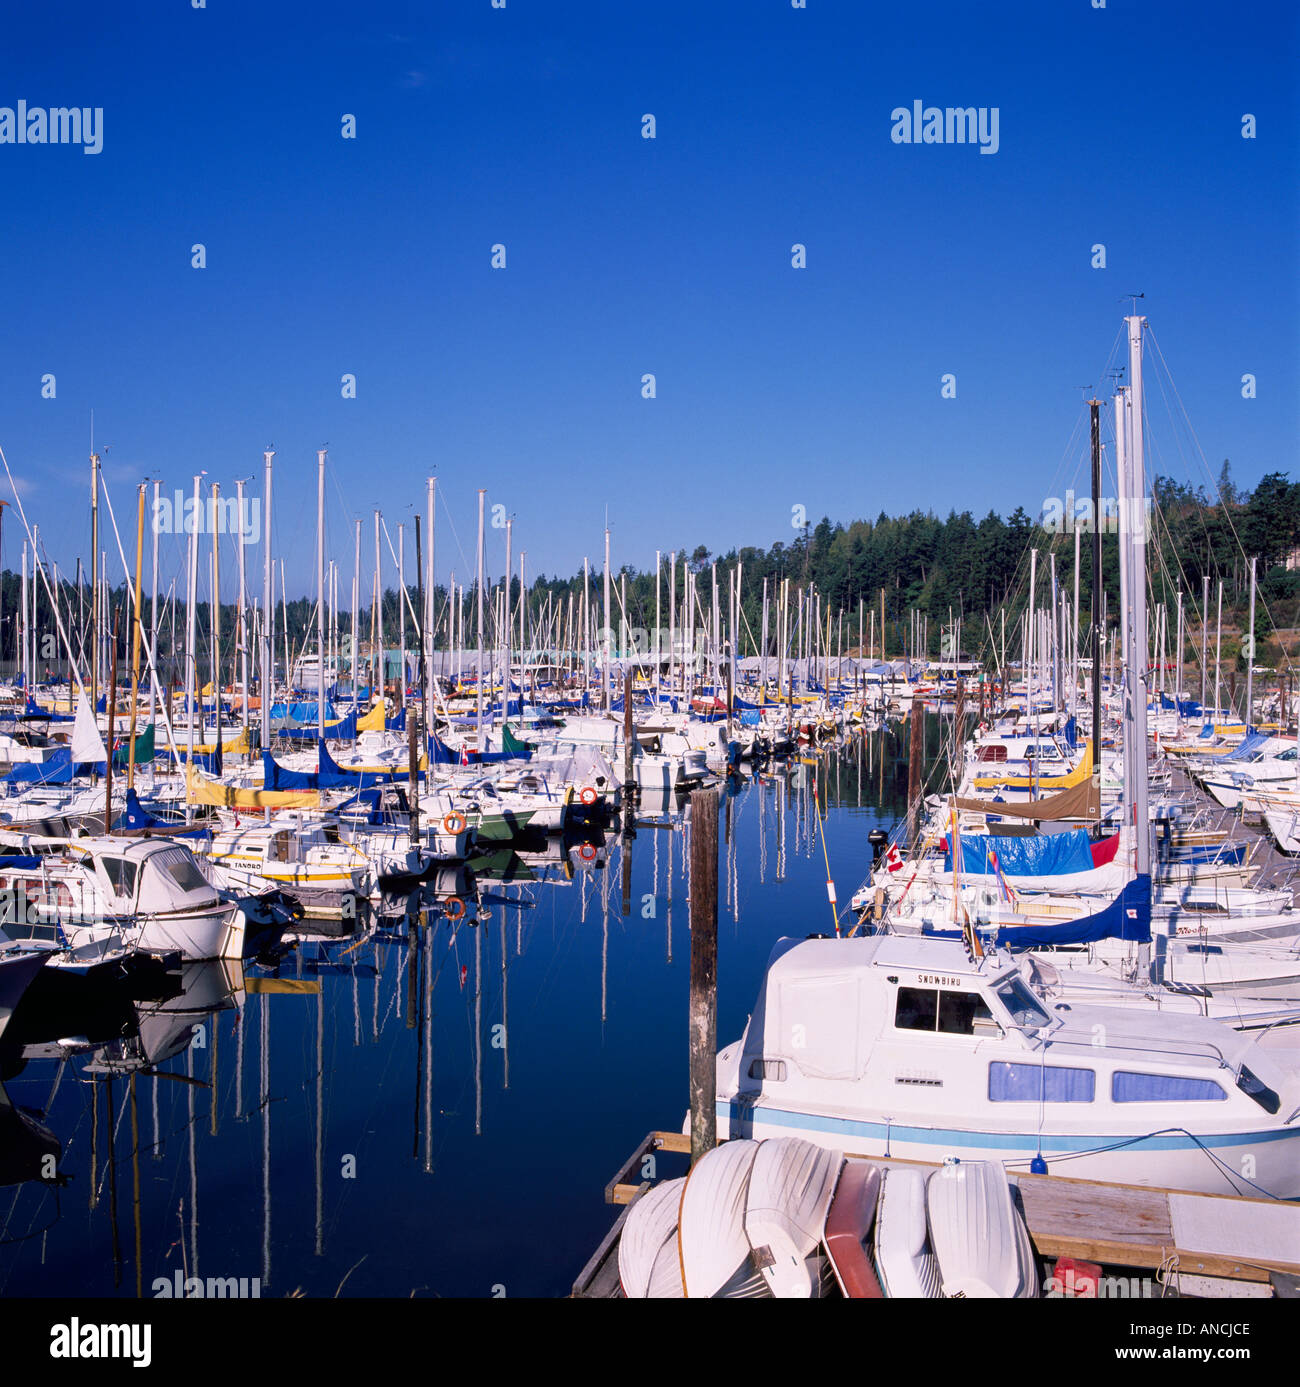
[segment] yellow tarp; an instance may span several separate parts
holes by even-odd
[[[993,776],[977,777],[973,784],[978,788],[1002,787],[1020,789],[1036,788],[1040,790],[1067,789],[1080,784],[1091,777],[1093,766],[1092,744],[1090,738],[1085,745],[1085,752],[1078,765],[1069,774],[1039,777],[1019,776]]]
[[[187,803],[204,804],[243,809],[272,808],[320,808],[320,795],[319,791],[269,791],[228,786],[200,776],[189,766],[187,776]]]
[[[383,731],[385,727],[386,704],[384,699],[380,699],[371,710],[357,720],[356,726],[358,732],[367,731]]]

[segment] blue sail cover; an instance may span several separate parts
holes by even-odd
[[[1204,711],[1201,704],[1194,700],[1177,700],[1176,705],[1179,718],[1189,719],[1202,716]]]
[[[1101,911],[1069,921],[1028,925],[1004,926],[998,929],[995,938],[996,945],[1017,949],[1026,949],[1087,944],[1107,937],[1146,944],[1151,938],[1151,879],[1148,874],[1136,877],[1124,887],[1119,896]]]
[[[24,712],[22,716],[23,720],[39,720],[53,722],[71,722],[75,721],[74,715],[48,712],[40,708],[35,702],[32,695],[28,693]]]
[[[460,764],[459,759],[436,734],[431,734],[428,738],[428,757],[430,764],[453,765]]]
[[[1219,762],[1242,760],[1248,758],[1261,748],[1268,739],[1267,735],[1248,727],[1242,742],[1229,751],[1207,758]]]
[[[338,806],[336,813],[341,816],[345,816],[354,819],[363,807],[366,811],[365,821],[366,826],[376,827],[395,822],[392,817],[381,810],[381,792],[376,788],[362,789],[357,795]]]
[[[1191,845],[1162,853],[1162,860],[1183,864],[1197,865],[1214,864],[1229,866],[1241,866],[1250,847],[1247,842]]]
[[[1094,866],[1087,829],[1020,837],[980,834],[963,834],[961,840],[963,874],[994,875],[994,868],[989,859],[990,851],[996,855],[998,866],[1004,875],[1033,877],[1077,873],[1092,870]],[[945,858],[945,870],[952,871],[952,853],[950,847]]]
[[[114,826],[116,831],[153,829],[171,837],[185,837],[206,836],[209,830],[205,824],[191,826],[159,819],[142,806],[134,789],[129,787],[126,792],[126,811],[116,819]]]
[[[1077,727],[1077,720],[1072,714],[1067,721],[1064,728],[1063,733],[1064,740],[1067,746],[1073,749],[1078,748]]]
[[[25,762],[16,764],[4,778],[9,783],[38,784],[61,784],[70,783],[73,777],[73,767],[70,748],[60,746],[45,763]]]
[[[406,731],[407,710],[404,706],[399,712],[395,718],[385,718],[385,730],[390,731]]]
[[[327,725],[325,730],[328,737],[335,740],[355,740],[357,736],[357,714],[354,710],[332,727]],[[279,729],[278,735],[295,740],[316,740],[318,731],[315,719],[315,705],[313,705],[313,720],[311,724],[298,727],[285,726]]]
[[[323,740],[318,740],[319,766],[318,782],[320,788],[354,787],[360,789],[389,783],[398,778],[401,772],[348,771],[335,762]]]

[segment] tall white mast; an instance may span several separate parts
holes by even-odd
[[[187,774],[193,774],[196,717],[195,698],[197,687],[196,615],[198,549],[198,533],[201,521],[202,509],[200,490],[200,476],[194,476],[194,514],[189,536],[188,553],[187,594],[186,698],[188,713]],[[187,823],[193,815],[187,794]]]
[[[324,740],[325,722],[324,704],[325,696],[325,676],[326,660],[324,614],[324,514],[325,474],[327,450],[322,448],[317,451],[318,472],[316,568],[317,588],[317,608],[316,617],[318,662],[317,715],[317,737]]]
[[[484,750],[483,715],[483,666],[484,644],[484,523],[485,489],[478,489],[477,557],[476,563],[477,667],[476,689],[477,735],[477,745],[480,752]]]
[[[263,453],[265,470],[263,530],[264,564],[261,647],[260,703],[262,748],[269,751],[271,744],[270,731],[273,653],[272,547],[271,542],[272,498],[272,461],[275,453],[269,450]]]
[[[1134,315],[1127,319],[1129,332],[1130,432],[1126,475],[1129,499],[1128,521],[1132,535],[1133,551],[1129,568],[1130,603],[1132,634],[1132,677],[1130,685],[1136,764],[1136,780],[1133,799],[1136,831],[1135,869],[1139,875],[1151,873],[1151,840],[1148,808],[1147,741],[1148,680],[1147,676],[1146,531],[1142,355],[1144,318]]]
[[[241,725],[246,735],[249,724],[248,693],[248,658],[249,634],[247,614],[245,536],[246,532],[245,515],[244,480],[238,480],[237,485],[238,529],[237,553],[238,561],[238,604],[236,623],[239,634],[238,646],[241,662],[240,674],[241,692]],[[154,640],[156,649],[156,550],[157,538],[155,530],[155,563],[154,572],[155,622]]]

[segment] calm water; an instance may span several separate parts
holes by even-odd
[[[142,1039],[70,1060],[8,1057],[5,1070],[9,1102],[38,1115],[59,1145],[57,1186],[39,1181],[42,1144],[0,1109],[0,1295],[153,1295],[155,1279],[188,1276],[259,1279],[262,1296],[485,1296],[563,1296],[614,1218],[602,1188],[650,1128],[679,1128],[687,1105],[688,906],[684,868],[689,827],[648,825],[674,808],[645,804],[635,836],[608,835],[589,865],[571,844],[572,881],[553,846],[550,861],[496,862],[498,879],[477,878],[478,901],[456,922],[437,909],[414,931],[398,920],[372,937],[306,941],[275,970],[191,969],[185,995],[136,1016]],[[775,940],[832,928],[812,790],[825,813],[825,850],[844,906],[869,865],[868,830],[893,825],[905,805],[904,730],[885,730],[744,782],[720,807],[719,1044],[740,1035]],[[135,1076],[105,1061],[144,1049]],[[50,1018],[55,1038],[72,1033],[73,1020]],[[178,1053],[138,1072],[170,1047]]]

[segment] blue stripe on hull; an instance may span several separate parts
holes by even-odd
[[[871,1122],[815,1114],[791,1112],[769,1107],[747,1108],[722,1100],[717,1103],[717,1116],[740,1129],[755,1121],[786,1127],[900,1143],[950,1147],[955,1145],[1002,1150],[1085,1153],[1138,1148],[1148,1151],[1230,1147],[1300,1138],[1300,1129],[1211,1134],[1195,1137],[1162,1129],[1160,1135],[1132,1134],[1079,1135],[989,1132],[964,1129],[914,1127],[895,1123]]]

